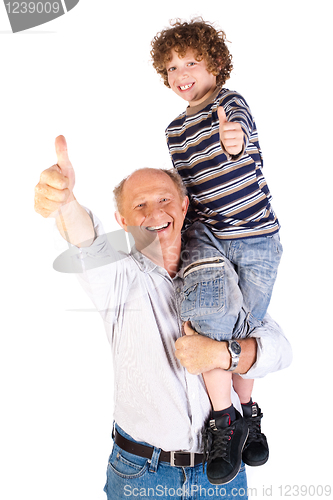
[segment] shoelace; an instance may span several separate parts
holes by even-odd
[[[209,427],[205,428],[202,433],[204,445],[203,460],[203,469],[206,462],[210,462],[216,458],[222,458],[229,462],[229,456],[231,437],[234,431],[234,426],[231,426],[214,431]],[[214,451],[215,452],[211,453],[211,447],[214,439]]]
[[[263,416],[262,412],[258,416],[254,417],[250,417],[246,419],[246,423],[247,423],[249,429],[249,433],[247,441],[248,444],[252,441],[260,441],[264,439],[262,434],[261,431],[261,420]]]

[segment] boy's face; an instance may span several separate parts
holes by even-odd
[[[205,60],[197,61],[192,50],[188,49],[185,56],[181,58],[173,48],[171,54],[171,60],[166,64],[166,68],[168,75],[168,83],[173,91],[188,102],[190,107],[195,106],[201,103],[213,93],[216,87],[216,77],[212,73],[208,72]]]

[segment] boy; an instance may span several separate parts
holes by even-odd
[[[153,40],[151,53],[155,69],[164,78],[164,83],[190,104],[166,129],[167,141],[173,164],[181,176],[190,196],[191,201],[184,238],[188,257],[183,268],[184,284],[182,308],[182,321],[190,321],[195,330],[217,340],[228,340],[233,361],[229,371],[213,370],[203,375],[212,406],[211,417],[203,433],[208,479],[213,484],[227,483],[237,475],[242,460],[250,466],[262,465],[267,461],[269,452],[266,438],[260,429],[261,409],[252,400],[253,381],[231,373],[237,365],[240,347],[235,338],[245,337],[250,330],[261,323],[267,311],[282,251],[278,235],[279,223],[270,204],[271,195],[261,171],[263,163],[255,123],[246,101],[238,93],[222,88],[232,69],[232,59],[225,42],[225,34],[199,18],[188,22],[175,21],[171,27],[157,34]],[[242,404],[243,418],[231,404],[231,380]],[[235,270],[233,279],[226,279],[224,269],[229,263],[224,257],[231,261]],[[241,320],[246,310],[246,321]]]

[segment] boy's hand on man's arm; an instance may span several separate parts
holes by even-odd
[[[232,156],[236,156],[242,152],[244,141],[244,133],[241,127],[240,123],[234,122],[228,122],[223,106],[219,106],[217,110],[219,121],[219,126],[220,140],[223,145],[225,150]]]
[[[92,222],[89,215],[85,210],[76,200],[73,191],[75,180],[75,175],[74,170],[68,156],[66,139],[62,136],[58,136],[55,141],[55,146],[57,157],[57,164],[43,171],[41,174],[39,183],[35,186],[35,211],[45,218],[51,217],[56,219],[57,226],[61,234],[68,242],[78,246],[89,246],[95,238],[95,234]]]

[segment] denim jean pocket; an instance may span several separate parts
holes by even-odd
[[[148,469],[149,464],[148,460],[142,457],[136,456],[124,451],[115,444],[113,451],[109,459],[109,467],[112,472],[121,477],[128,479],[134,479],[139,477],[143,475]]]
[[[225,307],[224,292],[224,283],[225,277],[224,266],[224,262],[222,258],[213,258],[215,259],[198,261],[186,268],[184,272],[184,280],[181,309],[182,321],[192,320],[193,318],[222,311]]]
[[[279,233],[276,233],[272,235],[269,235],[266,237],[268,242],[269,248],[269,250],[273,256],[275,254],[279,256],[278,258],[280,259],[283,253],[283,247],[281,243]]]

